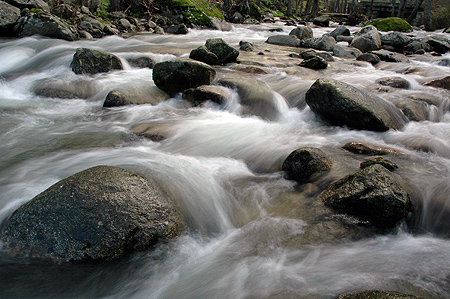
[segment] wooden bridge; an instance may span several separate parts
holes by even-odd
[[[372,11],[372,19],[378,18],[382,18],[391,17],[392,13],[392,1],[383,2],[385,1],[374,1]],[[401,14],[403,18],[407,18],[412,12],[414,10],[415,4],[407,3],[402,10]],[[363,5],[364,9],[363,13],[369,16],[370,10],[371,1],[361,1],[360,3]],[[396,1],[394,11],[395,9],[394,16],[397,16],[400,8],[400,3]],[[423,8],[419,8],[419,13],[423,11]]]

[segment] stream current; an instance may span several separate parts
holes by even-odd
[[[206,104],[201,107],[191,107],[178,96],[157,105],[135,105],[106,109],[102,107],[106,95],[113,89],[153,86],[152,70],[133,68],[125,59],[136,56],[148,56],[159,62],[188,56],[191,50],[205,43],[206,38],[220,37],[235,48],[241,40],[255,43],[257,52],[264,52],[270,28],[281,27],[286,35],[294,27],[275,25],[236,26],[230,31],[192,30],[186,35],[139,35],[127,38],[113,36],[97,40],[69,42],[38,37],[0,40],[0,223],[6,220],[18,207],[63,178],[96,165],[118,166],[152,176],[172,195],[180,206],[187,225],[187,231],[177,239],[118,261],[96,265],[55,265],[41,264],[25,259],[0,258],[0,298],[332,298],[344,292],[368,289],[395,290],[431,298],[450,298],[450,137],[450,92],[422,85],[426,81],[450,75],[450,67],[438,64],[438,58],[417,55],[410,57],[411,63],[382,63],[378,66],[337,58],[325,72],[301,69],[286,55],[276,56],[274,48],[264,56],[268,64],[261,66],[268,74],[254,75],[275,92],[281,117],[273,122],[242,113],[237,91],[228,88],[229,97],[224,105]],[[397,172],[408,184],[415,211],[412,217],[392,232],[380,234],[365,228],[348,228],[317,200],[317,196],[331,182],[358,170],[360,162],[368,157],[351,154],[340,148],[352,140],[401,150],[402,155],[386,157],[399,165]],[[388,100],[417,95],[428,95],[439,101],[438,105],[429,106],[429,121],[408,122],[401,130],[380,133],[329,126],[315,116],[304,102],[305,91],[320,77],[331,77],[376,94]],[[319,147],[333,159],[333,170],[315,183],[299,186],[285,178],[279,167],[289,153],[300,147]],[[75,75],[69,66],[77,47],[99,49],[117,55],[123,62],[125,70],[95,75]],[[36,96],[33,91],[39,84],[50,80],[74,86],[83,99],[61,99]],[[144,122],[159,125],[170,130],[170,137],[158,143],[132,134],[129,129]],[[384,89],[374,81],[386,76],[400,76],[410,82],[411,89]],[[217,67],[218,77],[238,72],[229,66]],[[334,28],[314,28],[314,36],[320,36]],[[413,66],[414,72],[404,71]],[[439,59],[450,58],[448,53]]]

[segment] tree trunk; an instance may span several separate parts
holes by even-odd
[[[394,17],[395,16],[395,12],[396,0],[392,0],[392,4],[391,17]]]
[[[334,5],[333,13],[334,12],[339,12],[339,7],[340,3],[339,5],[340,0],[335,0]]]
[[[345,0],[344,5],[343,13],[344,11],[344,13],[348,13],[348,0]]]
[[[319,9],[319,0],[314,0],[313,3],[311,11],[311,16],[312,18],[316,17],[317,14]]]
[[[286,13],[287,17],[291,17],[292,16],[292,12],[293,0],[286,0],[288,1],[287,6],[287,11]]]
[[[420,7],[424,1],[425,0],[419,0],[417,3],[417,4],[413,11],[410,15],[407,20],[407,22],[411,24],[411,23],[415,18]]]
[[[432,0],[427,0],[427,4],[424,15],[424,21],[425,29],[428,31],[432,30],[431,14],[432,6]]]
[[[369,19],[371,20],[373,17],[373,4],[374,0],[371,0],[369,14]]]
[[[307,0],[304,12],[304,15],[307,16],[310,12],[312,1],[311,0]]]
[[[112,11],[120,11],[121,9],[121,0],[110,0],[109,10]]]
[[[355,4],[355,0],[352,0],[351,5],[349,10],[349,14],[353,13],[354,8]]]
[[[224,0],[223,5],[223,9],[224,7],[225,12],[229,12],[231,8],[232,4],[232,0]]]

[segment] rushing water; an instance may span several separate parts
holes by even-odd
[[[139,55],[147,55],[158,62],[188,56],[191,49],[203,44],[207,38],[220,37],[235,47],[242,40],[256,43],[264,50],[263,41],[270,35],[269,26],[234,27],[232,31],[193,30],[186,36],[144,35],[127,38],[109,37],[98,40],[70,42],[36,37],[2,40],[0,48],[0,223],[17,208],[59,180],[95,165],[114,165],[152,175],[178,201],[188,226],[187,232],[172,242],[118,261],[99,265],[40,265],[27,260],[0,259],[0,298],[332,298],[343,292],[365,289],[397,290],[430,298],[450,297],[450,154],[450,135],[449,92],[424,86],[423,82],[450,75],[450,67],[437,65],[438,58],[411,57],[412,64],[383,63],[375,68],[369,64],[337,59],[328,70],[319,72],[280,65],[263,67],[269,74],[257,76],[275,91],[281,117],[275,121],[267,121],[254,116],[242,115],[237,93],[230,89],[228,102],[221,107],[212,104],[201,107],[189,107],[178,96],[155,106],[141,105],[107,109],[102,108],[103,100],[111,89],[153,86],[151,69],[135,69],[125,59]],[[364,228],[347,228],[331,216],[330,211],[317,202],[317,194],[332,181],[357,170],[363,158],[343,151],[340,147],[351,140],[399,149],[404,155],[388,157],[400,166],[397,173],[407,181],[416,210],[412,218],[392,233],[381,235]],[[410,122],[402,130],[379,133],[328,126],[315,117],[304,102],[304,94],[314,81],[322,76],[338,79],[377,94],[388,100],[423,94],[432,96],[441,103],[430,107],[429,121]],[[280,164],[291,151],[304,146],[319,147],[329,154],[334,163],[332,171],[314,185],[297,186],[279,171]],[[75,75],[69,67],[75,48],[80,46],[104,50],[117,55],[124,61],[125,70],[91,76]],[[33,91],[42,84],[51,81],[74,88],[81,99],[57,99],[36,96]],[[170,131],[170,137],[159,143],[130,134],[130,128],[141,123],[159,124]],[[410,81],[411,89],[382,91],[374,82],[378,78],[397,75]],[[219,74],[234,72],[227,67],[220,67]],[[315,29],[316,37],[331,29]],[[294,27],[281,27],[287,33]],[[417,71],[404,71],[411,66]]]

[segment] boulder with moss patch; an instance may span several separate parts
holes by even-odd
[[[119,70],[124,69],[120,60],[117,56],[102,51],[84,48],[78,48],[75,53],[72,60],[71,65],[72,70],[77,74],[90,74],[105,73],[114,70]]]
[[[390,31],[407,32],[411,32],[413,31],[412,27],[407,21],[400,18],[394,17],[390,17],[392,18],[380,18],[373,20],[366,25],[372,25],[376,27],[379,31],[386,31],[384,32]]]

